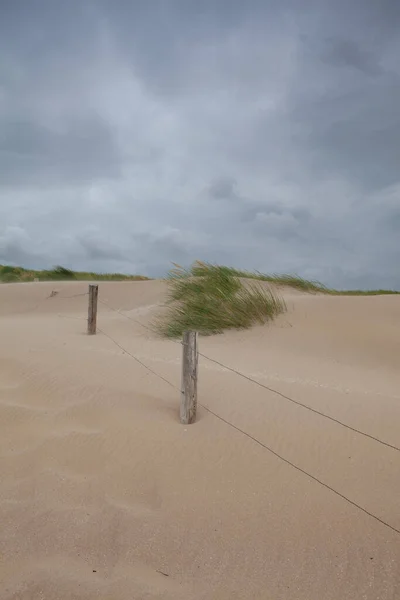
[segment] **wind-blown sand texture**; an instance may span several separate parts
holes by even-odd
[[[197,424],[185,427],[179,423],[179,391],[145,369],[107,335],[179,389],[181,369],[181,345],[160,338],[131,319],[148,324],[164,298],[165,288],[162,282],[100,283],[99,298],[132,319],[99,304],[98,325],[102,331],[95,336],[86,336],[87,299],[85,283],[4,284],[0,286],[0,418],[1,600],[237,600],[241,599],[274,600],[392,600],[400,598],[400,535],[299,471],[199,406]],[[333,297],[284,291],[289,310],[272,325],[200,339],[201,352],[291,397],[391,445],[400,446],[400,297]],[[400,531],[400,452],[297,405],[201,358],[199,372],[199,402]]]

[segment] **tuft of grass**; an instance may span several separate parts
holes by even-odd
[[[328,293],[328,288],[318,281],[305,279],[295,274],[275,274],[269,275],[258,272],[253,273],[246,271],[237,271],[233,269],[239,277],[254,279],[267,282],[279,286],[285,286],[309,293]]]
[[[286,306],[284,302],[276,293],[269,289],[265,289],[257,282],[251,282],[243,283],[240,277],[229,268],[196,261],[188,270],[176,264],[167,277],[168,287],[167,312],[155,322],[156,329],[162,336],[175,338],[180,337],[185,330],[195,330],[204,335],[218,334],[228,329],[246,329],[257,323],[264,324],[286,310]]]
[[[45,274],[46,279],[63,280],[72,280],[76,279],[75,273],[71,270],[61,266],[56,266],[51,270],[42,272]]]

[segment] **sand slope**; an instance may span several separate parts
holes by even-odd
[[[0,286],[0,508],[1,600],[263,599],[332,600],[391,600],[400,598],[400,536],[201,408],[197,424],[183,428],[178,418],[181,346],[158,338],[131,319],[148,324],[166,290],[160,282],[100,283],[100,298],[129,316],[130,320],[100,304],[98,323],[104,334],[85,336],[87,301],[85,283],[4,284]],[[327,297],[284,293],[290,311],[271,326],[200,340],[202,352],[289,396],[392,445],[400,446],[400,297]],[[400,531],[400,452],[356,433],[249,382],[201,358],[199,388],[201,403]],[[106,334],[174,385],[157,378],[112,342]]]

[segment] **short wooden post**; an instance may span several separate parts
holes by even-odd
[[[96,334],[97,322],[97,315],[98,293],[98,285],[90,284],[89,287],[89,293],[88,316],[88,324],[87,331],[88,335],[92,335]]]
[[[197,409],[197,388],[198,366],[198,336],[197,332],[191,331],[186,331],[183,335],[182,370],[181,399],[180,410],[180,420],[182,424],[191,424],[195,422]]]

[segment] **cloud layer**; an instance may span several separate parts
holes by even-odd
[[[53,0],[21,1],[0,6],[0,262],[48,268],[55,263],[78,269],[133,272],[154,276],[163,275],[172,261],[187,264],[196,258],[270,272],[296,272],[339,287],[400,287],[400,33],[400,4],[391,0],[303,1],[176,0],[144,2],[123,0],[87,2]]]

